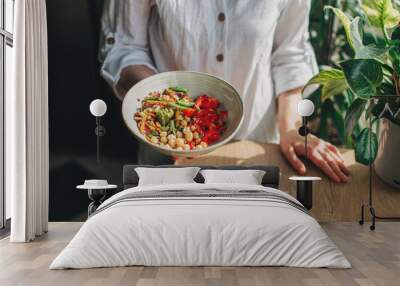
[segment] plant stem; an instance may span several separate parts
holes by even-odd
[[[389,36],[383,24],[382,27],[382,33],[383,33],[386,44],[389,44],[390,37]]]

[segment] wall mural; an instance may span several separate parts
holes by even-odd
[[[295,79],[290,71],[278,67],[293,62],[295,58],[281,57],[277,68],[265,69],[260,74],[271,74],[261,85],[258,76],[248,77],[254,72],[253,68],[265,57],[264,49],[277,49],[266,39],[273,34],[274,20],[279,15],[266,8],[264,1],[257,1],[257,15],[264,26],[260,28],[256,19],[247,15],[251,7],[237,6],[231,28],[236,31],[230,40],[236,43],[235,49],[212,50],[215,43],[224,38],[218,34],[227,20],[225,13],[217,13],[215,19],[216,27],[213,33],[200,32],[195,42],[188,36],[186,26],[187,15],[180,20],[160,22],[172,13],[166,0],[156,9],[144,8],[141,14],[148,18],[132,18],[128,12],[136,2],[104,0],[84,1],[52,0],[47,2],[49,54],[50,176],[50,221],[81,221],[87,217],[88,194],[75,188],[86,179],[104,178],[111,184],[122,185],[122,168],[124,164],[174,164],[173,157],[205,153],[234,138],[278,143],[277,101],[274,92],[283,92]],[[317,63],[325,69],[312,79],[309,84],[320,84],[321,88],[306,91],[309,98],[316,105],[310,120],[311,141],[318,137],[325,144],[332,143],[337,146],[355,148],[357,162],[365,165],[374,160],[376,173],[386,182],[396,188],[400,188],[400,177],[395,164],[400,154],[396,149],[400,140],[400,106],[397,97],[383,96],[368,102],[364,99],[377,93],[398,95],[399,88],[398,75],[394,70],[391,78],[387,78],[388,69],[383,72],[379,63],[383,52],[390,61],[398,59],[400,52],[395,44],[400,38],[400,29],[392,24],[393,39],[383,38],[360,21],[362,12],[357,1],[351,1],[339,9],[331,7],[324,10],[324,5],[334,1],[313,0],[309,17],[310,25],[303,25],[304,32],[310,31],[310,41],[300,36],[304,53],[304,60],[308,67],[296,73],[312,76],[318,72]],[[183,69],[202,71],[218,76],[218,78],[196,74],[157,75],[149,82],[143,81],[130,92],[130,88],[141,79],[159,72]],[[278,38],[271,37],[270,42],[279,42],[279,35],[291,35],[291,25],[294,39],[304,21],[295,25],[290,15],[286,15],[287,23],[280,28]],[[196,50],[214,53],[208,59],[198,60],[192,55]],[[125,62],[143,63],[135,71],[123,69]],[[367,81],[355,76],[359,70],[375,71],[367,76]],[[95,99],[102,106],[101,115],[97,115],[96,105],[89,112],[89,106]],[[249,59],[239,67],[229,61],[232,57]],[[139,45],[135,53],[123,48],[112,49],[119,42],[122,47]],[[364,38],[365,45],[353,45],[357,35]],[[133,27],[150,27],[136,34],[129,30]],[[304,11],[304,19],[308,19],[307,9],[299,6],[295,12]],[[349,21],[359,28],[352,30],[352,38],[347,25]],[[364,52],[374,59],[358,59],[359,54]],[[123,30],[124,36],[117,40],[117,29]],[[370,113],[373,118],[372,127],[366,125]],[[294,135],[284,137],[289,141],[298,135],[296,130]],[[190,5],[196,8],[201,2],[192,1]],[[378,49],[386,42],[390,49]],[[340,170],[342,177],[347,177],[346,170]],[[252,41],[243,42],[246,37],[254,37]],[[297,112],[292,108],[286,110],[288,114]],[[240,17],[252,20],[239,22]],[[202,50],[198,42],[206,43]],[[347,181],[339,176],[338,181]],[[327,69],[330,64],[336,68]]]

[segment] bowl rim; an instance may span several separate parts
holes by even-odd
[[[203,72],[193,71],[186,71],[179,70],[175,71],[169,71],[157,73],[142,80],[138,82],[129,89],[126,93],[123,99],[121,106],[121,112],[123,120],[126,126],[134,136],[154,149],[160,149],[157,151],[161,152],[165,151],[165,152],[188,156],[188,154],[193,155],[200,155],[204,153],[208,150],[210,152],[219,147],[229,142],[236,135],[240,128],[244,120],[244,106],[243,101],[238,91],[228,82],[220,77]],[[203,76],[213,78],[222,82],[232,90],[236,95],[239,100],[240,107],[241,113],[241,117],[237,127],[231,134],[222,141],[211,145],[203,149],[187,150],[179,150],[168,148],[152,143],[145,139],[141,133],[139,137],[132,129],[131,129],[124,116],[123,110],[126,103],[126,99],[129,92],[135,87],[139,85],[143,85],[160,75],[177,74],[177,73],[184,74],[191,74]]]

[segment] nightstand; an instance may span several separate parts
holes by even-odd
[[[83,185],[79,185],[75,188],[82,190],[83,189],[87,190],[89,199],[91,200],[91,202],[88,207],[88,217],[97,210],[97,209],[101,204],[106,196],[106,192],[112,189],[118,188],[117,187],[117,185],[112,185],[108,184],[106,180],[85,180],[85,182]]]
[[[297,183],[297,188],[296,197],[299,202],[303,204],[306,209],[310,210],[313,206],[313,197],[312,186],[314,181],[319,181],[323,180],[319,177],[312,177],[294,176],[289,178],[289,180],[296,181]]]

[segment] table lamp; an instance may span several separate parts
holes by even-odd
[[[105,114],[107,110],[107,106],[105,102],[103,100],[99,99],[94,99],[90,104],[89,108],[92,115],[95,116],[96,120],[96,125],[95,132],[97,139],[97,161],[99,164],[100,160],[100,137],[104,136],[106,132],[106,131],[105,127],[100,124],[101,120],[101,117]]]
[[[294,176],[289,178],[289,179],[297,182],[297,199],[309,210],[311,209],[313,204],[312,193],[312,185],[313,181],[321,180],[321,178],[317,177],[298,176]],[[297,107],[297,112],[302,118],[302,125],[298,131],[299,135],[305,137],[305,165],[308,161],[307,146],[307,137],[309,133],[309,130],[307,125],[308,121],[307,119],[314,113],[314,105],[312,101],[307,99],[302,99],[299,103]]]
[[[304,99],[298,103],[297,110],[298,114],[302,117],[302,125],[299,129],[298,131],[301,136],[305,137],[305,158],[306,162],[308,160],[307,155],[307,135],[309,134],[309,130],[307,124],[307,118],[313,114],[314,112],[314,105],[312,101],[307,99]]]

